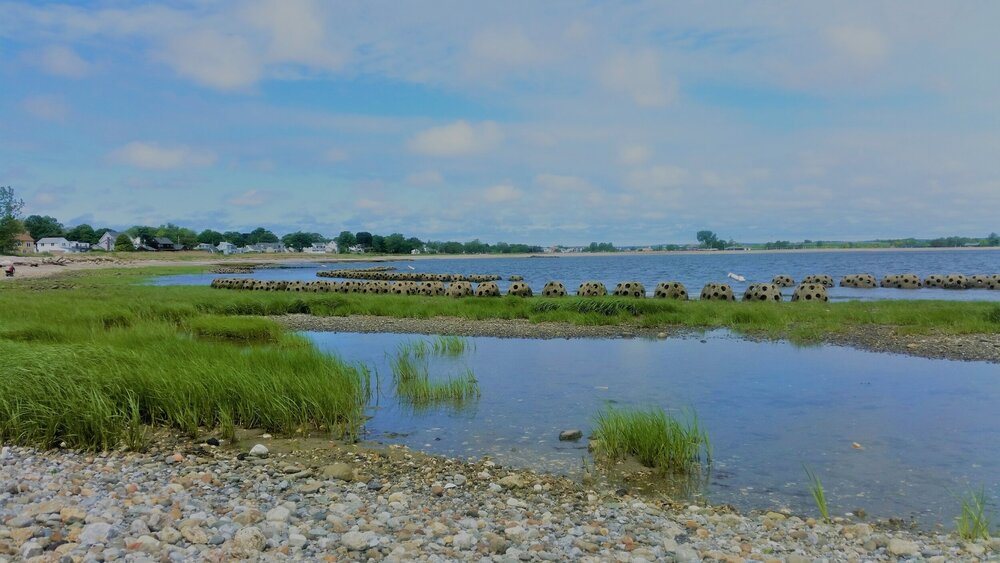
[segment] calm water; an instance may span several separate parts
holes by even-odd
[[[1000,273],[1000,251],[977,250],[972,251],[858,252],[776,253],[591,256],[525,258],[463,258],[407,261],[390,263],[400,270],[433,273],[480,273],[499,274],[506,280],[510,275],[519,274],[538,293],[549,280],[561,280],[572,293],[583,280],[600,280],[611,290],[620,281],[634,280],[642,282],[650,295],[659,281],[682,281],[692,295],[697,295],[704,284],[710,282],[728,282],[740,295],[750,282],[770,281],[775,274],[788,274],[798,281],[809,274],[830,274],[838,281],[845,274],[870,273],[880,278],[886,274],[912,272],[922,277],[932,274],[963,273],[967,275]],[[1000,291],[924,289],[919,290],[857,289],[835,287],[828,291],[832,300],[857,299],[947,299],[1000,301]],[[387,264],[361,263],[300,264],[294,268],[266,269],[247,276],[226,276],[284,280],[316,280],[315,272],[322,269],[361,268]],[[154,283],[208,285],[217,274],[171,276],[159,279]],[[746,282],[742,283],[727,279],[728,271],[745,276]],[[789,297],[794,289],[786,288],[785,293]],[[507,281],[501,281],[501,287],[506,290]]]
[[[306,333],[322,349],[373,367],[381,376],[383,392],[368,424],[369,438],[452,456],[491,456],[500,463],[579,475],[586,446],[557,441],[560,430],[578,427],[588,434],[595,414],[607,405],[658,405],[668,409],[693,407],[711,436],[715,458],[706,494],[709,501],[747,508],[786,508],[809,513],[816,511],[806,487],[803,463],[821,476],[833,513],[862,508],[875,517],[912,517],[927,527],[941,522],[950,527],[958,506],[952,494],[983,486],[995,503],[1000,492],[1000,421],[995,408],[1000,402],[1000,368],[996,364],[952,362],[864,352],[833,346],[798,348],[786,343],[752,343],[718,330],[700,338],[539,340],[471,338],[474,349],[458,359],[435,359],[433,374],[457,374],[471,367],[479,380],[482,398],[465,411],[441,408],[418,412],[398,404],[393,395],[388,357],[401,343],[430,337],[387,334]]]

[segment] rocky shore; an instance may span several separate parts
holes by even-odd
[[[1000,541],[967,543],[952,535],[897,530],[852,519],[837,519],[829,524],[794,515],[772,512],[742,516],[722,507],[683,506],[630,496],[627,491],[594,489],[563,478],[501,468],[488,460],[464,461],[424,456],[398,447],[372,449],[321,441],[270,440],[265,437],[230,447],[163,439],[146,453],[86,453],[5,447],[0,454],[0,561],[189,561],[268,560],[339,561],[347,560],[428,561],[757,561],[797,563],[815,561],[971,561],[1000,559]]]
[[[635,325],[589,326],[566,323],[535,323],[522,319],[489,319],[481,320],[439,317],[424,319],[369,316],[324,317],[301,314],[272,317],[292,330],[372,333],[377,332],[520,338],[629,338],[633,337],[660,338],[683,334],[695,334],[694,330],[677,327],[642,327]],[[845,334],[830,334],[823,339],[824,343],[857,348],[870,351],[892,353],[931,358],[1000,363],[1000,334],[944,335],[911,335],[897,334],[891,326],[866,326]]]

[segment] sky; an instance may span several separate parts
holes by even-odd
[[[896,237],[981,236],[1000,229],[1000,5],[993,1],[724,2],[508,0],[502,2],[265,0],[0,2],[0,185],[10,185],[26,201],[25,214],[53,215],[69,226],[84,222],[100,228],[171,222],[192,228],[245,231],[261,225],[280,233],[303,230],[334,236],[342,230],[405,234],[423,239],[575,245],[607,240],[621,245],[691,242],[702,228],[745,243],[775,240],[859,240]]]

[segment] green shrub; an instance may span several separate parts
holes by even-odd
[[[610,407],[597,415],[594,437],[598,442],[600,452],[612,460],[619,460],[631,456],[647,467],[656,468],[665,473],[688,473],[699,467],[703,458],[711,460],[710,443],[706,432],[700,427],[696,416],[692,412],[686,421],[681,421],[666,413],[662,408],[636,409],[618,409]]]

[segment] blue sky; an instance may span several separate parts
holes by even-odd
[[[277,230],[400,232],[422,238],[572,244],[600,241],[634,244],[693,241],[695,231],[708,228],[727,238],[748,241],[961,235],[984,236],[1000,226],[1000,40],[994,31],[1000,9],[996,2],[673,2],[637,0],[618,2],[428,2],[276,0],[141,2],[0,2],[0,185],[11,185],[26,201],[26,213],[55,215],[65,223],[115,227],[172,222],[200,229],[245,230],[261,225]]]

